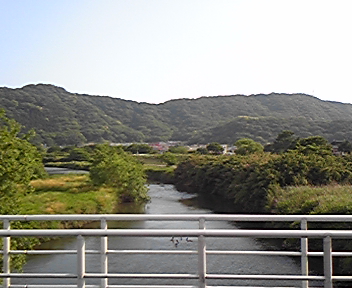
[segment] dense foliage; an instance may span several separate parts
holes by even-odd
[[[238,155],[217,157],[211,156],[198,156],[185,161],[179,165],[175,171],[176,186],[179,190],[197,193],[211,200],[215,204],[220,199],[221,204],[216,206],[216,212],[262,214],[266,213],[287,214],[352,214],[351,194],[352,174],[351,157],[338,157],[321,153],[301,153],[308,150],[297,149],[281,154],[258,153],[242,156]],[[336,273],[352,273],[352,265],[349,258],[334,259],[334,268]],[[333,247],[334,251],[351,251],[352,247],[350,241],[335,241]],[[321,242],[309,241],[311,251],[322,251]],[[282,244],[289,249],[299,244],[295,241],[288,239]],[[344,229],[352,229],[348,223],[338,227]],[[321,229],[336,228],[336,223],[331,227],[314,226]],[[324,151],[324,143],[321,150]]]
[[[153,148],[150,145],[143,143],[144,144],[134,143],[125,148],[125,150],[133,154],[148,154],[153,152]]]
[[[240,95],[209,97],[202,97],[198,99],[180,99],[158,104],[141,103],[108,97],[82,95],[70,93],[59,87],[40,84],[38,85],[28,85],[20,89],[0,88],[0,107],[5,108],[9,116],[15,119],[28,129],[35,129],[36,135],[33,141],[51,146],[55,145],[74,145],[90,142],[100,143],[104,141],[117,142],[150,142],[172,140],[185,142],[189,144],[196,143],[204,144],[215,142],[226,144],[232,144],[242,138],[250,138],[264,145],[275,140],[275,136],[283,130],[291,130],[299,137],[307,137],[317,135],[321,135],[330,142],[334,140],[352,140],[352,105],[334,102],[322,101],[312,96],[301,94],[286,94],[254,95],[248,96]]]
[[[222,154],[224,149],[221,145],[222,144],[215,142],[211,142],[213,143],[209,143],[206,147],[206,150],[211,154]]]
[[[315,136],[300,139],[295,137],[290,131],[282,131],[270,147],[273,153],[255,153],[247,155],[221,156],[196,156],[181,163],[175,171],[176,186],[179,190],[197,193],[209,199],[214,203],[221,202],[216,207],[216,212],[260,214],[264,213],[287,214],[340,214],[344,215],[352,213],[351,191],[352,175],[352,160],[351,155],[339,156],[333,156],[331,146],[323,137]],[[352,273],[352,268],[351,260],[347,258],[334,259],[335,273]],[[311,223],[309,228],[326,229],[351,229],[351,225],[345,222],[336,227],[336,223],[323,224],[317,223],[313,228]],[[334,240],[333,251],[351,251],[352,247],[350,241]],[[309,240],[310,251],[322,251],[321,241]],[[299,243],[290,239],[285,239],[282,245],[290,250]]]
[[[28,139],[30,135],[20,135],[21,126],[15,121],[7,118],[4,111],[0,109],[0,214],[20,214],[21,210],[20,200],[25,195],[32,192],[33,188],[30,183],[31,180],[45,175],[44,166],[43,167],[41,156],[36,147],[29,143]],[[37,243],[24,238],[19,239],[11,239],[11,244],[13,248],[27,250]],[[18,269],[24,261],[24,255],[14,255],[12,258],[12,265]],[[12,224],[12,228],[17,228],[24,227],[22,223],[16,222]],[[0,265],[2,258],[0,254]]]
[[[187,147],[178,145],[177,146],[173,146],[169,147],[168,152],[176,154],[187,154],[189,150]]]
[[[29,134],[21,136],[20,135],[21,126],[13,120],[7,118],[3,110],[0,110],[0,205],[0,214],[18,214],[18,209],[17,200],[19,196],[31,192],[32,188],[29,182],[36,177],[45,175],[44,167],[42,163],[42,158],[36,147],[29,143]]]
[[[254,141],[254,140],[247,138],[243,138],[235,142],[235,146],[237,147],[236,154],[241,155],[246,155],[261,152],[263,152],[264,148],[260,143]]]
[[[281,154],[257,153],[247,155],[221,156],[195,156],[181,163],[175,171],[176,186],[179,190],[202,194],[207,196],[211,195],[232,202],[234,206],[232,213],[270,213],[277,200],[274,192],[277,187],[308,185],[319,186],[335,183],[352,184],[352,168],[349,156],[343,157],[336,157],[326,150],[326,142],[319,137],[310,137],[299,140],[296,149]]]
[[[89,213],[111,211],[111,207],[115,205],[117,201],[110,201],[116,198],[120,201],[135,201],[148,199],[145,175],[141,164],[130,154],[124,152],[121,148],[111,147],[107,145],[98,145],[94,147],[67,147],[63,148],[55,147],[48,149],[47,160],[58,161],[67,161],[83,163],[88,163],[91,168],[91,182],[85,181],[76,183],[70,182],[67,186],[73,191],[69,193],[62,193],[64,185],[60,185],[60,192],[55,191],[52,180],[44,188],[39,184],[44,181],[38,179],[33,188],[33,180],[47,176],[44,169],[42,156],[34,145],[29,142],[30,134],[21,134],[21,126],[14,120],[7,118],[4,111],[0,109],[0,214],[40,213]],[[25,250],[30,249],[38,243],[38,239],[26,238],[17,239],[13,238],[10,245],[16,249]],[[21,268],[26,255],[13,255],[11,263],[14,268]],[[13,222],[11,226],[13,229],[20,228],[38,228],[36,223]],[[109,207],[105,204],[110,199]],[[45,198],[50,200],[50,206],[46,206],[49,202]],[[114,191],[115,197],[110,194]],[[47,189],[52,189],[48,193]],[[2,260],[0,255],[0,264]]]
[[[139,162],[132,156],[126,153],[121,149],[117,149],[106,144],[101,144],[96,147],[94,160],[90,169],[90,176],[93,183],[98,186],[105,185],[109,187],[113,187],[121,200],[126,202],[142,200],[146,200],[148,198],[147,193],[148,189],[146,186],[146,176],[143,170],[142,164]]]

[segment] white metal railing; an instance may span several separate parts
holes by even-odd
[[[328,215],[284,215],[280,216],[268,215],[225,215],[203,214],[154,215],[142,214],[101,214],[99,215],[0,215],[0,219],[3,223],[3,228],[0,232],[0,237],[3,237],[3,247],[1,253],[3,257],[3,271],[0,275],[3,280],[3,287],[26,287],[30,288],[39,287],[120,287],[148,287],[152,288],[181,287],[185,288],[198,287],[218,287],[207,285],[207,279],[241,279],[264,280],[299,280],[303,288],[309,287],[309,280],[324,281],[324,288],[333,288],[333,281],[352,281],[352,276],[334,276],[333,271],[333,257],[352,257],[352,251],[332,252],[332,240],[337,239],[352,239],[352,230],[308,230],[308,222],[352,222],[352,216]],[[248,275],[214,274],[207,273],[207,255],[254,255],[297,256],[301,258],[301,275]],[[168,274],[108,273],[108,255],[125,253],[134,254],[198,254],[198,274],[182,274],[178,273]],[[206,249],[206,237],[238,237],[261,238],[301,238],[301,251],[218,251]],[[10,269],[10,256],[16,254],[77,254],[77,273],[13,273]],[[185,236],[198,238],[198,250],[108,250],[108,237],[114,236],[159,237]],[[17,250],[11,250],[10,243],[11,237],[66,237],[73,236],[77,237],[77,250],[33,250],[29,251]],[[300,230],[267,230],[245,229],[206,229],[206,221],[262,222],[301,222]],[[23,230],[11,229],[11,221],[58,221],[100,221],[100,229],[43,229]],[[199,229],[108,229],[108,221],[142,221],[198,221]],[[198,286],[176,285],[114,285],[108,284],[108,280],[113,278],[170,279],[198,279]],[[13,278],[66,278],[76,279],[76,285],[14,285],[9,281]],[[310,256],[323,257],[324,269],[324,276],[309,275],[308,260]],[[87,273],[85,269],[86,263],[85,258],[86,254],[100,254],[100,271],[96,273]],[[100,250],[86,250],[85,241],[86,236],[96,236],[101,237],[101,245]],[[323,252],[308,252],[308,238],[323,239]],[[86,285],[86,279],[101,279],[100,285]]]

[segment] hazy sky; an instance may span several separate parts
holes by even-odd
[[[177,98],[196,98],[204,96],[269,93],[306,93],[324,100],[352,103],[352,16],[352,1],[348,0],[244,0],[55,0],[0,0],[0,85],[13,88],[32,83],[50,83],[64,88],[70,92],[110,96],[142,102],[158,103]]]

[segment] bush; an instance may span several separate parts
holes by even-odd
[[[89,153],[83,148],[75,148],[70,151],[69,155],[66,160],[69,161],[90,161],[91,159],[91,157]]]
[[[299,186],[304,185],[328,185],[336,183],[345,184],[352,184],[352,168],[350,162],[344,158],[330,155],[312,154],[305,155],[296,150],[294,150],[279,155],[266,153],[243,156],[202,156],[194,157],[181,163],[175,170],[175,184],[177,189],[194,193],[209,195],[215,195],[225,201],[232,201],[237,208],[233,213],[268,213],[272,210],[267,208],[268,202],[273,201],[271,191],[275,187]],[[312,203],[304,207],[312,207]]]
[[[20,136],[21,126],[15,121],[6,117],[4,110],[0,110],[0,199],[0,214],[20,214],[20,199],[33,191],[30,181],[39,177],[46,176],[41,156],[36,147],[29,142],[30,134]],[[11,239],[11,246],[16,250],[25,250],[29,249],[35,245],[35,241],[28,241],[28,239],[23,238],[19,239]],[[24,261],[26,255],[12,255],[11,260],[13,267],[19,269]],[[23,228],[24,223],[15,222],[11,225],[13,229],[19,228]],[[0,257],[0,268],[2,265],[2,257]]]
[[[30,185],[30,181],[36,178],[46,176],[42,162],[42,158],[36,147],[28,141],[31,135],[32,134],[20,135],[21,126],[15,121],[7,118],[4,111],[0,109],[0,195],[0,214],[17,214],[18,209],[17,200],[21,194],[29,193],[33,190]]]
[[[105,185],[114,188],[118,194],[121,200],[125,202],[143,200],[148,199],[147,192],[148,190],[146,186],[146,176],[144,172],[143,167],[136,159],[136,158],[126,153],[121,149],[117,149],[106,144],[97,146],[94,160],[90,170],[90,176],[94,185]]]

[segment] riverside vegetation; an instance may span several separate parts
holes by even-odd
[[[175,171],[175,185],[178,190],[190,192],[214,199],[221,199],[222,206],[218,207],[218,212],[237,213],[264,214],[337,214],[344,215],[352,213],[352,159],[351,155],[339,156],[334,156],[326,140],[321,137],[309,137],[309,138],[297,140],[287,145],[288,148],[280,153],[256,153],[245,155],[237,155],[229,157],[223,156],[210,156],[194,157],[179,164]],[[352,273],[352,264],[350,258],[334,258],[334,268],[336,273]],[[322,224],[310,224],[310,228],[318,228],[325,229],[329,228],[352,229],[351,224],[347,223],[338,224],[334,223]],[[333,243],[333,251],[352,250],[350,241],[340,240]],[[309,241],[310,251],[322,250],[321,241]],[[299,244],[295,241],[287,239],[281,244],[289,249]],[[232,207],[225,210],[225,203],[231,203]],[[285,228],[293,227],[284,222]],[[272,227],[270,223],[265,227]]]
[[[231,202],[233,207],[230,213],[318,214],[350,214],[352,210],[351,192],[352,176],[352,157],[348,154],[341,156],[332,155],[331,146],[326,139],[320,136],[301,138],[294,137],[292,132],[282,131],[272,144],[263,147],[254,141],[245,140],[236,142],[241,146],[237,155],[220,155],[199,153],[187,154],[176,154],[169,152],[163,155],[142,155],[134,156],[119,147],[112,147],[107,144],[83,147],[50,148],[45,155],[44,163],[59,166],[70,161],[72,166],[90,170],[90,176],[53,176],[45,179],[45,174],[42,162],[42,155],[28,140],[29,135],[21,136],[19,123],[5,117],[5,113],[1,110],[0,149],[0,156],[2,160],[0,167],[0,201],[7,204],[0,206],[1,214],[58,213],[108,213],[113,211],[115,202],[124,201],[144,201],[148,199],[145,172],[159,182],[173,182],[178,190],[196,193],[217,198],[224,202]],[[37,244],[36,240],[24,239],[13,243],[18,249],[28,249]],[[335,262],[338,269],[352,270],[348,260],[342,259]],[[348,242],[342,241],[336,243],[334,249],[350,249]],[[63,225],[80,225],[76,223],[44,223],[49,227],[59,227]],[[18,268],[24,259],[19,256],[14,256],[12,263]],[[24,223],[14,223],[13,228],[25,227]],[[284,244],[290,246],[296,244],[288,241]]]
[[[245,139],[236,142],[238,153],[234,155],[218,155],[215,151],[210,149],[213,145],[209,145],[210,150],[193,153],[181,153],[150,154],[134,155],[136,159],[143,164],[150,180],[165,183],[173,183],[179,191],[195,193],[202,197],[213,198],[224,204],[216,207],[216,212],[266,214],[351,214],[352,210],[352,164],[352,156],[348,153],[343,156],[336,156],[332,154],[332,148],[326,139],[320,136],[297,138],[291,131],[282,131],[272,144],[263,147],[252,141]],[[80,160],[87,161],[87,157],[81,156],[92,148],[87,147],[81,148],[72,147],[70,152],[66,150],[65,154],[61,151],[52,152],[47,158],[53,160],[56,156],[59,164],[62,159]],[[348,259],[338,258],[334,262],[336,272],[352,273],[352,265]],[[334,241],[333,250],[352,250],[352,245],[345,241]],[[292,249],[298,243],[287,238],[282,244],[288,249]],[[328,225],[310,224],[310,228],[336,228],[336,222]],[[317,241],[310,241],[310,250],[321,250],[321,243]],[[349,224],[339,224],[341,229],[352,229]],[[288,226],[285,222],[286,228],[296,227]],[[77,153],[80,148],[82,153]]]
[[[98,145],[92,150],[89,175],[78,175],[48,176],[45,172],[41,154],[36,147],[29,142],[30,134],[20,134],[21,126],[14,120],[7,118],[4,111],[0,109],[0,214],[48,214],[85,213],[110,213],[115,212],[116,203],[130,201],[144,201],[148,200],[146,181],[146,177],[141,163],[121,149],[104,144]],[[76,227],[83,224],[80,222],[71,222],[67,223],[57,222],[42,222],[38,223],[12,222],[11,229],[30,228],[45,228]],[[25,250],[31,249],[45,239],[31,238],[11,238],[11,245],[12,249]],[[14,269],[21,269],[26,255],[11,255],[11,264]],[[3,258],[0,254],[0,267]]]

